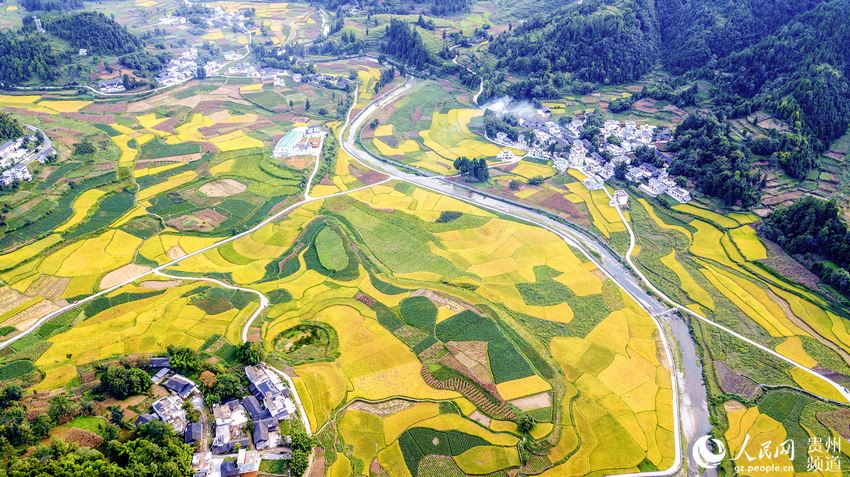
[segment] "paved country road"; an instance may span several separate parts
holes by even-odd
[[[657,325],[668,362],[676,364],[671,371],[674,377],[672,384],[674,404],[674,441],[677,459],[669,469],[632,474],[644,476],[664,476],[676,474],[682,469],[683,433],[685,442],[690,443],[710,430],[705,390],[698,358],[686,324],[665,305],[645,290],[644,286],[653,287],[629,261],[625,263],[610,249],[588,234],[545,216],[527,207],[486,195],[443,178],[409,173],[373,156],[358,145],[357,134],[368,119],[381,108],[396,100],[406,93],[417,83],[417,79],[409,79],[401,86],[369,104],[354,118],[348,117],[340,133],[340,142],[344,150],[369,168],[386,174],[391,179],[404,181],[473,204],[482,208],[501,213],[549,230],[580,251],[609,277],[646,309]],[[22,333],[0,343],[1,350],[31,333],[50,319],[151,274],[160,273],[186,259],[206,252],[250,234],[264,226],[283,217],[296,208],[306,203],[352,193],[377,185],[371,185],[322,197],[312,197],[306,189],[304,199],[268,217],[250,229],[173,260],[48,314]],[[732,331],[721,327],[751,345],[764,349],[764,347]],[[695,475],[697,471],[689,453],[689,474]],[[315,166],[306,183],[311,184],[319,168]],[[685,308],[655,291],[676,308]],[[817,373],[783,357],[787,361],[813,374]],[[705,318],[701,317],[706,323],[719,326]],[[252,318],[259,316],[258,310]]]

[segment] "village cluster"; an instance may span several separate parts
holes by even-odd
[[[16,183],[32,180],[32,176],[27,165],[34,160],[40,163],[49,162],[55,158],[56,153],[49,139],[35,127],[27,126],[32,134],[0,144],[0,186],[9,187]]]
[[[149,366],[159,371],[153,377],[153,382],[168,390],[169,394],[153,402],[151,413],[140,415],[134,424],[139,425],[158,419],[168,424],[179,434],[184,436],[184,441],[197,447],[192,461],[196,477],[232,477],[256,472],[263,457],[277,459],[291,459],[291,437],[280,432],[279,422],[298,415],[289,389],[278,374],[263,364],[245,367],[245,373],[249,382],[249,395],[212,405],[208,414],[198,388],[194,382],[170,369],[168,357],[151,358]],[[198,422],[189,422],[187,410],[190,406],[199,411],[202,417]]]
[[[671,139],[670,131],[649,125],[638,125],[633,121],[606,121],[600,131],[601,142],[595,145],[581,136],[586,121],[584,117],[575,118],[568,122],[557,122],[550,119],[548,110],[538,110],[536,114],[518,116],[518,124],[534,136],[533,144],[528,151],[529,156],[553,161],[555,168],[562,172],[573,168],[585,176],[584,185],[590,190],[602,190],[605,182],[614,176],[617,165],[623,163],[628,165],[626,180],[637,185],[640,190],[653,197],[666,193],[679,203],[688,203],[691,199],[689,191],[676,183],[675,178],[669,175],[666,166],[659,168],[647,163],[632,165],[636,158],[635,151],[643,145],[654,150],[656,155],[669,159],[660,149]],[[522,136],[517,142],[510,141],[506,133],[500,131],[494,139],[498,144],[525,149]],[[603,157],[604,150],[610,159]]]

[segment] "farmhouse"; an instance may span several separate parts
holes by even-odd
[[[154,384],[161,384],[165,379],[165,378],[170,371],[170,369],[168,368],[161,368],[152,378],[152,380]]]
[[[276,419],[270,417],[259,421],[254,421],[253,438],[255,448],[259,450],[278,447],[282,441],[279,431],[278,422]]]
[[[0,185],[9,186],[16,182],[27,181],[31,180],[32,177],[26,165],[22,163],[18,163],[2,173],[0,177]]]
[[[117,93],[124,92],[126,89],[123,83],[123,79],[119,77],[116,78],[99,82],[98,87],[99,91],[103,93]]]
[[[183,399],[175,395],[168,395],[154,402],[152,406],[155,413],[161,420],[167,423],[179,434],[183,434],[188,424],[186,417],[186,413],[183,409]]]
[[[176,374],[163,383],[163,387],[172,391],[184,399],[185,399],[194,392],[197,391],[197,387],[193,382],[179,374]]]
[[[194,443],[202,438],[203,430],[203,426],[200,422],[196,422],[188,425],[184,434],[184,442],[190,444]]]
[[[502,161],[511,161],[515,160],[516,157],[510,150],[504,149],[497,155],[497,160]]]
[[[640,185],[639,188],[650,196],[655,197],[662,193],[666,192],[667,188],[661,181],[655,178],[651,178],[648,182]]]
[[[287,419],[290,416],[295,413],[295,405],[290,396],[290,390],[284,386],[279,376],[262,364],[254,366],[249,366],[244,369],[251,384],[249,388],[259,402],[260,400],[273,418],[279,420]]]
[[[158,368],[165,368],[169,367],[169,357],[154,357],[149,359],[148,366],[155,369]]]
[[[246,429],[249,420],[245,410],[237,400],[232,400],[226,403],[213,406],[213,413],[215,420],[215,434],[211,449],[213,453],[220,454],[233,452],[237,445],[241,448],[246,448],[249,444],[249,440]]]
[[[616,190],[612,196],[611,200],[608,204],[612,207],[617,207],[624,208],[628,206],[629,201],[629,197],[627,193],[623,190]]]
[[[681,203],[686,203],[690,201],[691,197],[688,191],[681,187],[672,187],[667,189],[666,193],[674,199]]]
[[[295,156],[318,156],[320,152],[325,133],[320,127],[313,126],[292,129],[278,141],[273,152],[273,157],[277,158]]]

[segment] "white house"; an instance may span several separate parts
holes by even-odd
[[[627,193],[623,190],[616,190],[613,195],[611,200],[608,204],[612,207],[616,207],[623,208],[628,207],[629,197]]]
[[[514,160],[516,156],[510,151],[506,149],[503,149],[497,156],[497,160],[502,161],[512,161]]]

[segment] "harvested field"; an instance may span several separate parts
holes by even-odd
[[[148,280],[140,283],[139,286],[143,288],[154,290],[162,290],[182,285],[182,280]]]
[[[509,402],[524,411],[547,408],[552,406],[552,398],[550,392],[543,392],[541,393],[524,397],[510,401]]]
[[[719,383],[724,392],[737,395],[749,400],[753,400],[759,396],[762,392],[760,386],[749,378],[736,373],[729,369],[725,362],[721,361],[715,361],[715,365],[717,372]]]
[[[247,189],[246,185],[236,180],[227,178],[229,179],[222,179],[207,183],[198,188],[200,192],[208,197],[220,198],[221,197],[227,197],[241,193]]]
[[[100,289],[107,289],[136,277],[151,270],[151,268],[147,266],[134,264],[129,264],[109,273],[102,278],[100,284]]]

